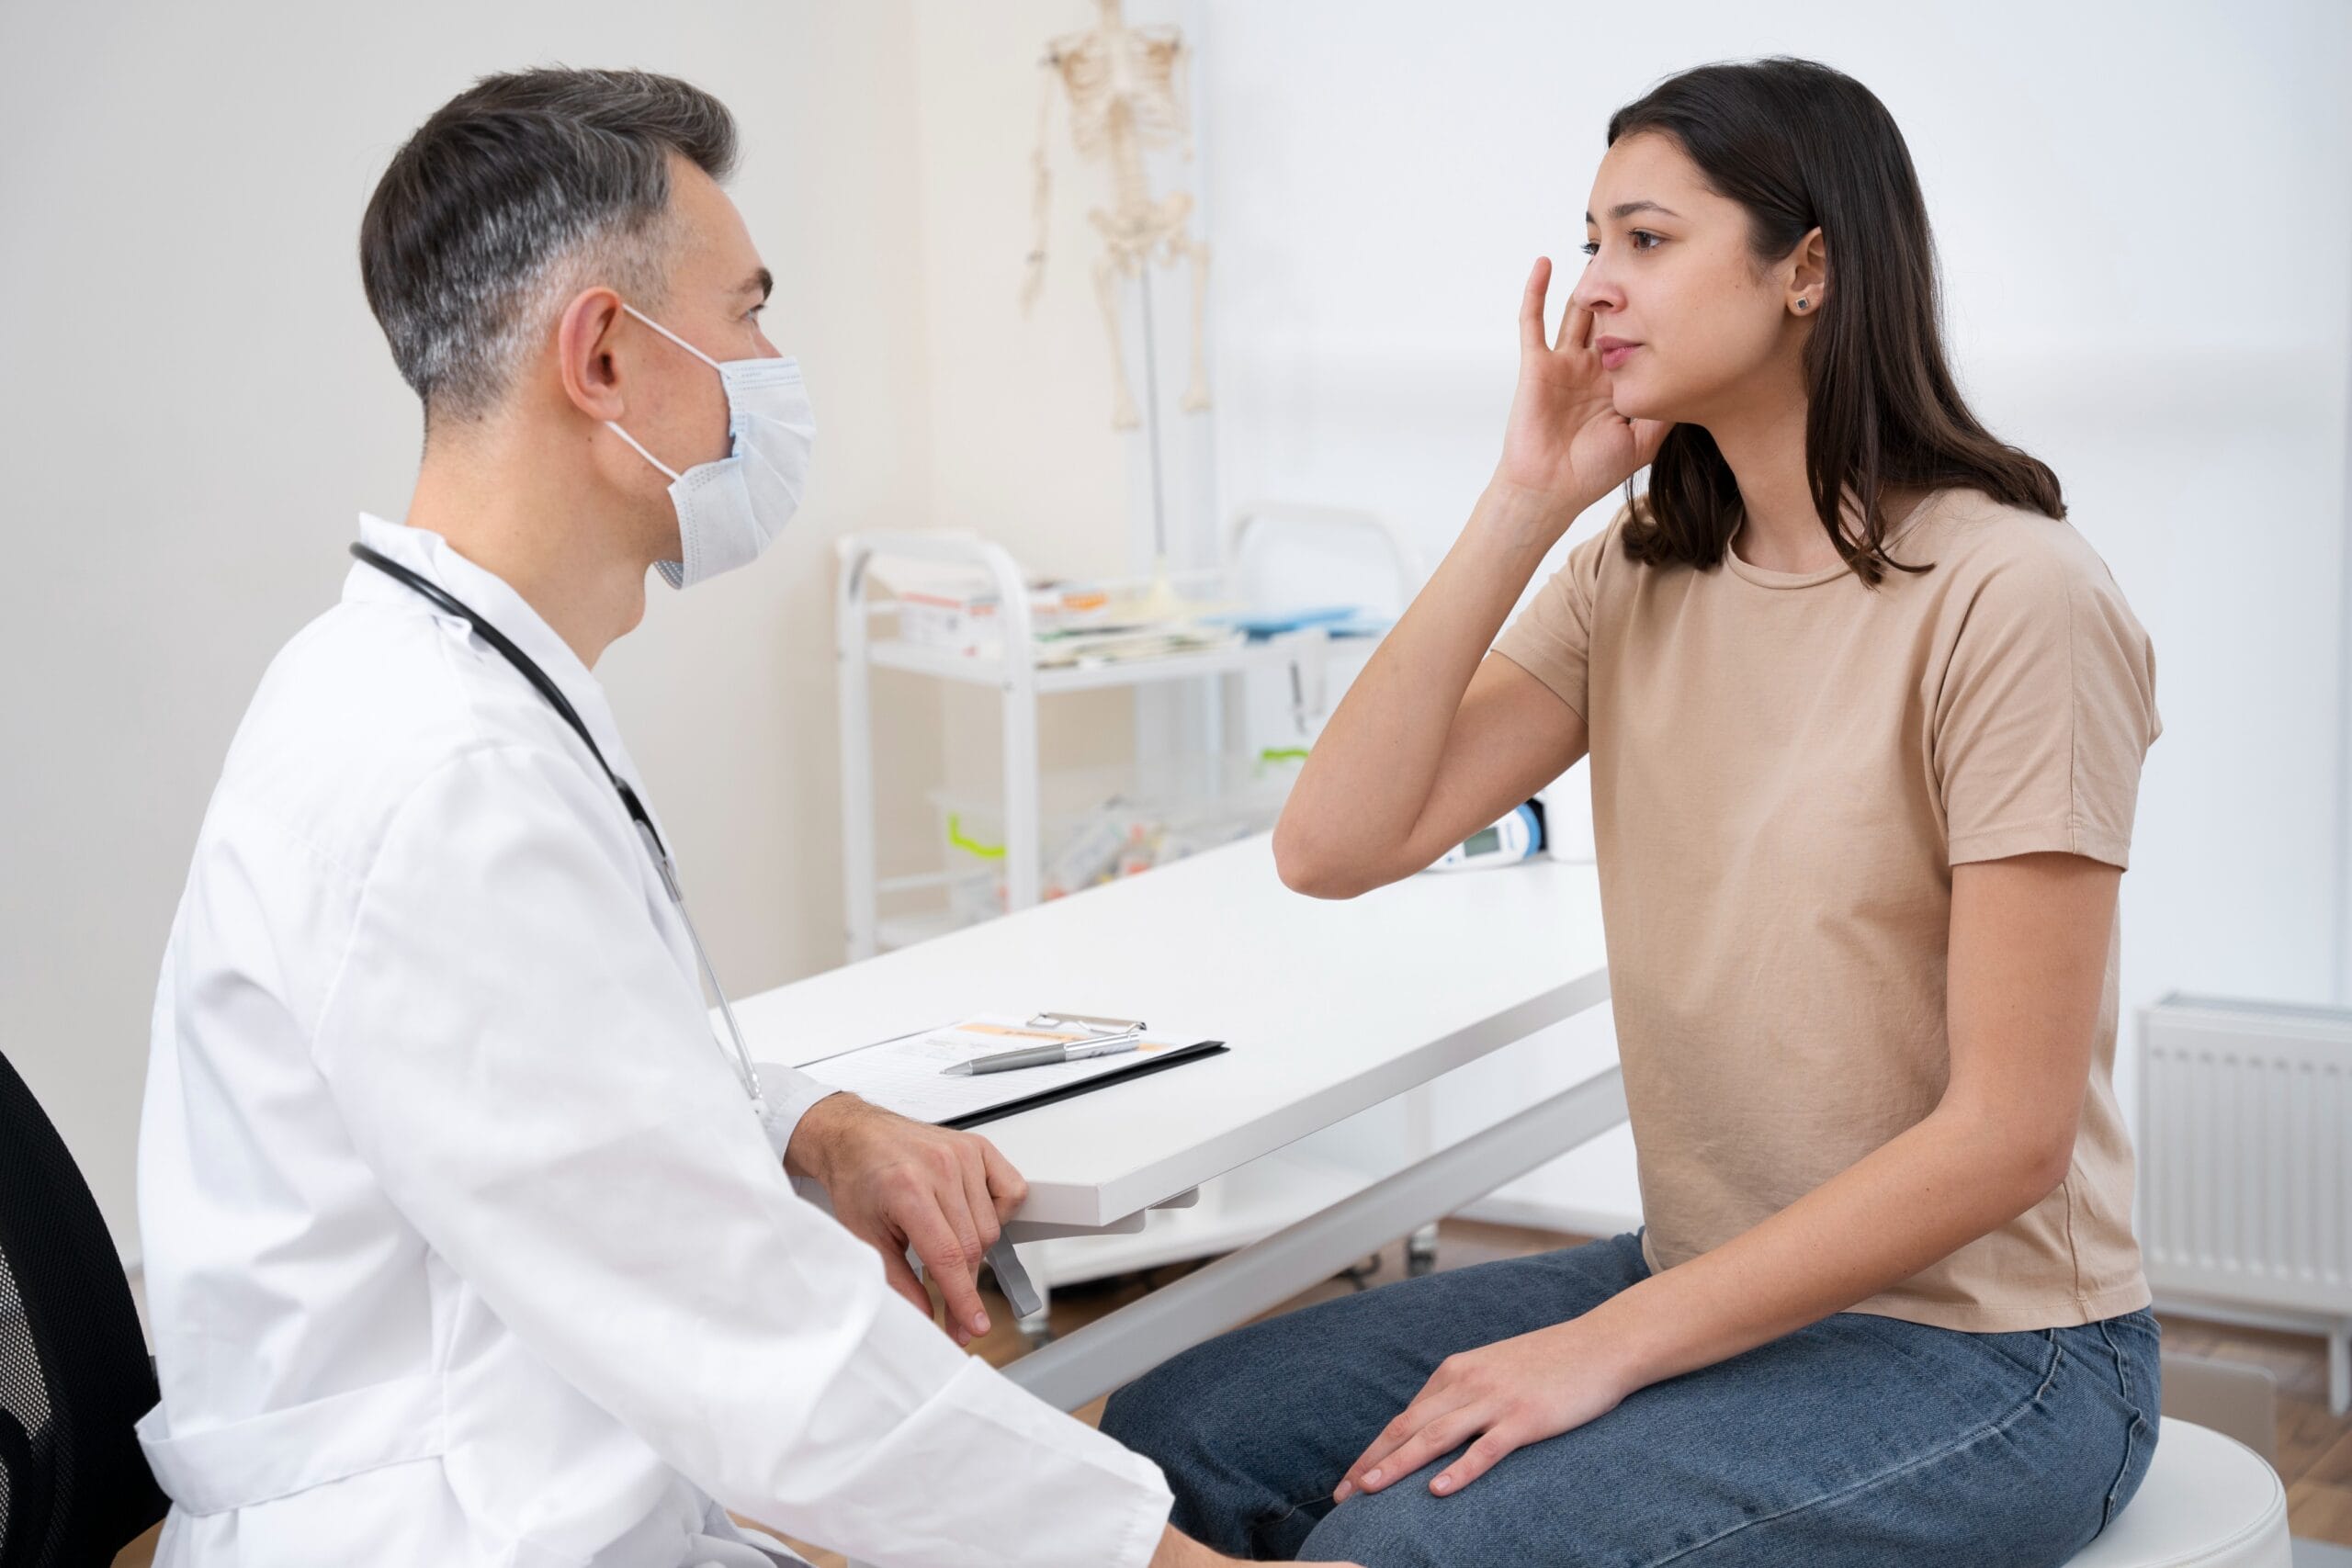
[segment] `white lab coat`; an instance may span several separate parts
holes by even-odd
[[[157,1560],[163,1568],[395,1565],[634,1568],[764,1561],[739,1543],[721,1506],[881,1564],[1127,1564],[1148,1560],[1170,1504],[1158,1468],[1043,1404],[954,1345],[886,1286],[877,1257],[793,1191],[711,1032],[684,930],[615,791],[549,705],[462,623],[372,568],[355,564],[340,604],[298,635],[273,662],[231,748],[175,921],[157,996],[141,1143],[140,1206],[163,1400],[141,1431],[174,1507]],[[623,778],[637,777],[593,675],[515,592],[432,535],[363,517],[362,538],[481,613],[550,673]],[[789,1119],[824,1092],[804,1077],[767,1073],[769,1097]]]

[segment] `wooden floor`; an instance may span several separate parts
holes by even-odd
[[[2331,1417],[2325,1406],[2325,1346],[2316,1337],[2233,1328],[2167,1315],[2163,1320],[2165,1350],[2260,1366],[2273,1372],[2278,1386],[2278,1469],[2287,1488],[2292,1535],[2352,1547],[2352,1418]],[[1584,1237],[1452,1220],[1442,1226],[1439,1267],[1448,1269],[1576,1244]],[[1190,1266],[1179,1264],[1137,1280],[1066,1289],[1055,1293],[1051,1319],[1055,1334],[1069,1334],[1186,1272]],[[973,1348],[993,1365],[1003,1366],[1026,1351],[1002,1299],[984,1292],[995,1328]],[[1277,1310],[1287,1311],[1351,1292],[1357,1287],[1342,1278],[1317,1286]],[[1403,1247],[1400,1242],[1384,1249],[1374,1284],[1403,1278]],[[123,1552],[115,1568],[145,1568],[153,1554],[153,1533]],[[842,1556],[802,1546],[818,1568],[842,1568]],[[1100,1401],[1077,1414],[1091,1424],[1100,1419]]]

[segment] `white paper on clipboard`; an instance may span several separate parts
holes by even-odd
[[[912,1119],[940,1124],[1046,1092],[1134,1069],[1158,1055],[1185,1048],[1191,1040],[1145,1036],[1136,1050],[1058,1064],[969,1076],[950,1076],[942,1069],[981,1056],[1039,1045],[1084,1043],[1097,1037],[1080,1028],[1036,1028],[1011,1015],[977,1015],[953,1024],[857,1048],[803,1065],[799,1070],[812,1078]]]

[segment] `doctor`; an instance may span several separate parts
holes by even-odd
[[[1171,1532],[1158,1468],[1030,1397],[934,1330],[905,1247],[942,1283],[957,1341],[987,1328],[972,1269],[1024,1194],[1021,1179],[984,1140],[903,1121],[715,1042],[660,834],[592,667],[642,615],[647,568],[684,590],[756,558],[797,504],[812,428],[798,374],[760,328],[770,280],[720,180],[735,156],[725,107],[685,83],[641,73],[540,71],[487,78],[435,113],[395,156],[367,210],[360,248],[367,295],[425,413],[426,446],[406,526],[366,517],[344,596],[274,660],[233,742],[200,834],[160,977],[142,1126],[139,1195],[164,1400],[141,1430],[172,1508],[160,1564],[647,1567],[795,1561],[729,1523],[729,1509],[880,1563],[1168,1564],[1227,1562]],[[822,1184],[842,1223],[795,1196],[787,1172]]]

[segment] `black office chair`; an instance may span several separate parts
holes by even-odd
[[[118,1255],[94,1200],[58,1134],[5,1056],[0,1055],[0,1568],[76,1568],[105,1563],[164,1516],[167,1506],[138,1446],[133,1425],[157,1400],[156,1382]]]

